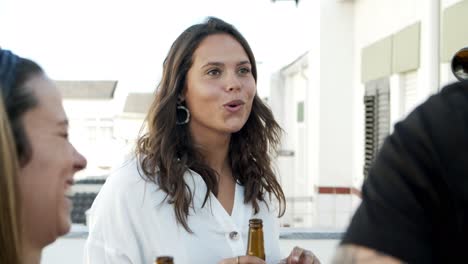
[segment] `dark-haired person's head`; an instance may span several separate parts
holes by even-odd
[[[184,172],[189,168],[200,174],[207,185],[208,191],[217,194],[218,190],[217,172],[207,162],[204,152],[203,146],[217,138],[223,138],[229,142],[228,159],[235,181],[246,187],[245,201],[252,202],[255,212],[259,210],[259,202],[263,202],[266,194],[270,194],[280,201],[280,215],[284,212],[284,195],[271,168],[271,154],[278,146],[281,129],[275,120],[270,109],[260,99],[256,91],[257,71],[255,57],[247,41],[235,27],[218,18],[210,17],[205,22],[188,27],[174,42],[164,60],[162,78],[157,89],[155,97],[147,118],[148,132],[139,139],[137,152],[144,174],[155,180],[158,172],[157,183],[174,201],[177,220],[188,230],[187,219],[191,197],[185,193]]]
[[[71,202],[66,196],[72,185],[74,173],[86,167],[86,159],[77,152],[68,139],[68,121],[62,105],[62,98],[54,82],[48,78],[40,66],[32,61],[18,56],[7,50],[0,50],[0,89],[1,99],[5,107],[6,118],[11,129],[15,152],[9,153],[2,152],[2,156],[14,154],[18,164],[15,179],[19,199],[17,213],[22,254],[24,259],[37,259],[42,249],[60,236],[68,232],[71,226],[70,216]],[[10,177],[7,175],[0,175],[0,177]]]

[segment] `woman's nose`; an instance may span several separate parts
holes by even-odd
[[[229,91],[240,90],[242,86],[242,83],[239,76],[238,77],[236,73],[231,73],[233,74],[229,74],[226,79],[226,90]]]
[[[85,169],[87,164],[87,161],[85,157],[75,149],[74,152],[74,166],[75,172]]]

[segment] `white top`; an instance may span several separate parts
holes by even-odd
[[[248,234],[248,223],[250,218],[258,218],[263,219],[265,250],[267,263],[277,264],[281,260],[279,244],[279,224],[277,216],[277,206],[272,206],[268,209],[264,202],[260,202],[260,211],[256,216],[251,204],[244,204],[244,187],[236,184],[234,204],[232,214],[228,214],[213,194],[203,208],[201,207],[206,191],[206,186],[200,175],[191,170],[186,173],[184,177],[194,196],[194,205],[188,217],[188,225],[194,233],[190,235],[176,220],[173,206],[164,200],[165,194],[156,184],[143,180],[137,169],[136,161],[132,160],[109,176],[90,209],[89,234],[85,247],[84,263],[101,264],[138,263],[147,264],[154,263],[155,257],[163,255],[173,255],[175,264],[187,264],[200,263],[215,264],[223,259],[246,254]]]

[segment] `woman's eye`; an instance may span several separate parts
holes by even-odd
[[[252,71],[248,68],[241,68],[240,70],[239,68],[239,73],[243,74],[247,74],[251,72]]]
[[[220,70],[216,69],[211,69],[213,70],[209,70],[207,73],[208,75],[215,76],[220,74],[221,73]]]

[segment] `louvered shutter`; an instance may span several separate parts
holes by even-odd
[[[418,97],[417,90],[417,72],[415,71],[410,71],[412,72],[408,72],[401,75],[401,83],[403,91],[403,111],[404,115],[406,115],[411,112],[414,108],[416,106]]]
[[[366,90],[364,98],[365,112],[365,131],[364,176],[367,177],[369,169],[384,141],[390,131],[390,95],[389,82],[387,78],[366,83]]]
[[[364,95],[365,113],[365,148],[364,175],[367,176],[368,174],[368,170],[374,158],[374,154],[376,151],[376,133],[377,135],[376,126],[377,128],[376,119],[376,96],[372,95]]]

